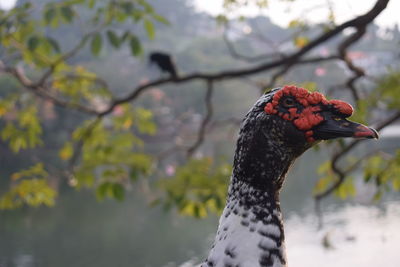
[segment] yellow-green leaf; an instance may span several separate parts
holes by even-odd
[[[144,27],[146,31],[149,38],[149,39],[153,40],[155,36],[155,31],[154,24],[148,19],[144,19]]]
[[[298,36],[294,38],[294,43],[296,47],[301,48],[305,46],[309,43],[309,39],[307,37],[303,36]]]
[[[66,160],[70,159],[73,154],[73,147],[71,142],[67,142],[59,152],[59,156],[62,160]]]
[[[96,33],[92,38],[91,45],[91,50],[92,54],[98,56],[102,48],[102,38],[100,33]]]

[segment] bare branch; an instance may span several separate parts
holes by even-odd
[[[205,137],[206,131],[208,124],[212,117],[213,113],[212,97],[213,93],[213,81],[211,80],[207,80],[207,89],[204,101],[205,101],[206,107],[206,114],[203,119],[201,123],[196,142],[187,150],[187,154],[190,158],[193,154],[203,142]]]
[[[229,52],[233,58],[246,61],[247,62],[254,63],[259,61],[263,61],[267,59],[278,58],[283,58],[286,56],[285,55],[279,52],[277,52],[266,54],[254,56],[247,56],[239,53],[235,48],[233,44],[229,39],[227,35],[227,28],[224,29],[223,39],[227,47]]]
[[[350,70],[355,74],[347,80],[346,84],[347,88],[351,91],[353,97],[356,102],[360,99],[356,88],[355,87],[355,83],[357,80],[365,75],[365,71],[360,67],[355,66],[347,54],[347,49],[353,44],[359,40],[366,32],[366,25],[361,26],[356,28],[357,29],[355,33],[350,36],[346,39],[339,45],[338,50],[340,57],[345,63],[349,69]]]
[[[336,60],[340,57],[336,55],[331,55],[333,56],[325,57],[318,57],[305,59],[297,62],[298,63],[285,65],[271,77],[270,82],[264,87],[268,88],[272,88],[276,85],[276,81],[281,77],[287,73],[294,65],[308,64],[312,63],[316,63],[324,61]],[[265,90],[265,88],[262,89]]]
[[[87,113],[98,115],[102,117],[112,112],[115,107],[121,104],[134,100],[144,91],[149,88],[169,83],[175,83],[177,84],[199,79],[216,81],[231,78],[235,78],[259,73],[260,72],[272,69],[279,66],[286,65],[293,65],[300,62],[299,59],[321,43],[323,43],[341,33],[344,29],[352,27],[361,27],[370,23],[385,9],[389,0],[377,0],[375,6],[365,14],[348,21],[321,35],[312,41],[295,53],[282,59],[269,62],[254,67],[235,70],[228,70],[210,74],[196,73],[175,79],[169,78],[163,79],[159,79],[137,87],[127,96],[117,99],[111,103],[109,107],[103,111],[99,112],[80,106],[74,104],[66,103],[60,100],[54,99],[45,95],[43,97],[52,101],[56,104],[65,107],[65,106],[72,107]],[[45,73],[43,77],[38,81],[46,80],[48,75],[51,75],[52,71],[49,69],[50,74]],[[76,49],[71,50],[68,55],[74,55],[80,46],[78,45]],[[29,87],[23,83],[25,87],[30,88],[36,83],[29,82]],[[310,60],[305,62],[311,63]],[[82,43],[87,42],[83,40]],[[23,81],[19,79],[21,83]]]

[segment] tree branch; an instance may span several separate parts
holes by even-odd
[[[342,59],[350,70],[355,74],[347,80],[346,84],[347,88],[351,91],[353,97],[356,102],[360,99],[359,95],[356,88],[355,87],[355,83],[357,80],[365,75],[365,71],[360,67],[355,66],[352,61],[347,54],[347,49],[353,44],[359,40],[366,32],[366,25],[364,25],[356,28],[356,32],[350,36],[341,43],[338,48],[340,59]]]
[[[18,80],[21,84],[23,86],[30,91],[39,97],[48,101],[56,105],[61,107],[74,109],[88,114],[97,115],[100,113],[93,109],[79,104],[66,101],[59,99],[52,95],[46,90],[44,90],[42,86],[37,85],[30,80],[24,73],[21,69],[17,68],[9,67],[5,66],[0,60],[0,70],[11,75]]]
[[[281,75],[291,67],[297,64],[305,64],[318,62],[329,59],[337,59],[337,55],[327,58],[312,58],[300,60],[302,57],[319,45],[331,39],[341,33],[344,29],[353,27],[359,30],[353,35],[354,41],[349,38],[343,42],[344,49],[361,37],[361,29],[373,21],[387,6],[389,0],[377,0],[373,8],[364,14],[335,27],[329,31],[323,33],[298,51],[288,55],[286,57],[254,66],[237,69],[226,70],[215,73],[195,73],[179,77],[175,79],[171,78],[159,79],[136,87],[127,96],[116,99],[103,111],[98,111],[91,108],[59,99],[51,95],[44,89],[43,85],[46,81],[53,73],[56,65],[76,54],[86,43],[94,32],[88,34],[82,38],[78,45],[55,61],[36,83],[27,78],[22,72],[16,68],[1,68],[6,72],[12,75],[25,87],[40,97],[50,101],[59,106],[71,108],[90,114],[97,115],[96,121],[111,113],[118,105],[132,101],[142,94],[146,90],[152,87],[172,83],[179,84],[195,80],[206,80],[208,84],[206,97],[207,113],[202,123],[197,141],[192,148],[187,152],[193,151],[203,142],[205,129],[212,115],[211,99],[213,82],[226,79],[231,79],[255,74],[282,66]],[[344,154],[357,144],[357,140],[355,144],[350,144]],[[333,162],[335,163],[341,155],[336,155]],[[336,165],[331,167],[335,169]]]
[[[258,61],[262,61],[267,59],[276,58],[285,58],[285,55],[279,52],[266,54],[254,56],[247,56],[239,53],[235,48],[232,42],[228,39],[226,28],[225,28],[223,36],[223,39],[227,47],[229,52],[233,58],[246,61],[247,62],[254,63]]]
[[[201,123],[196,142],[187,150],[187,154],[190,158],[193,154],[203,142],[205,137],[206,131],[208,124],[212,117],[213,113],[212,97],[213,95],[213,81],[211,80],[207,80],[207,89],[204,101],[205,101],[206,107],[206,114],[203,119]]]
[[[262,64],[254,67],[235,70],[228,70],[210,74],[202,73],[196,73],[180,77],[177,79],[168,78],[164,79],[159,79],[137,87],[128,95],[122,98],[117,99],[111,103],[108,108],[101,112],[77,105],[66,102],[44,95],[42,96],[50,100],[55,104],[65,107],[72,107],[84,112],[98,115],[102,117],[112,112],[115,107],[121,104],[134,100],[144,91],[149,88],[169,83],[174,83],[178,84],[198,79],[217,81],[232,78],[250,75],[269,70],[282,65],[292,65],[298,63],[306,63],[317,62],[314,60],[305,60],[304,62],[298,61],[301,57],[320,44],[334,37],[343,31],[344,29],[352,27],[361,27],[370,23],[385,9],[389,0],[377,0],[377,1],[373,8],[365,14],[348,21],[321,35],[296,52],[291,55],[289,55],[285,58]],[[39,81],[47,79],[48,73],[47,71]],[[74,54],[76,50],[72,49],[69,55]],[[37,83],[30,82],[29,85],[31,87]],[[51,68],[49,71],[51,76]]]
[[[210,74],[202,73],[196,73],[189,75],[180,77],[176,79],[169,78],[165,79],[160,79],[140,86],[133,90],[131,94],[125,97],[118,99],[111,104],[109,108],[102,112],[102,114],[109,114],[117,105],[131,101],[138,97],[142,92],[148,88],[169,83],[174,83],[178,84],[198,79],[209,80],[213,80],[213,81],[226,79],[255,74],[283,65],[293,65],[304,55],[317,46],[327,41],[342,32],[344,29],[354,27],[361,27],[370,23],[385,9],[389,1],[390,0],[378,0],[372,9],[363,15],[359,16],[340,25],[329,31],[324,33],[309,43],[297,52],[290,55],[283,59],[277,60],[259,65],[254,67],[235,70],[228,70],[217,73]]]

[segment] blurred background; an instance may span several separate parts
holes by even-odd
[[[83,266],[193,266],[205,258],[212,244],[224,204],[238,129],[243,116],[264,91],[286,84],[295,84],[352,103],[356,111],[352,119],[381,129],[379,140],[365,140],[351,147],[351,140],[325,143],[309,151],[298,160],[288,175],[281,197],[285,226],[289,266],[381,266],[398,267],[400,243],[400,85],[399,59],[400,55],[399,1],[390,1],[378,17],[358,26],[340,29],[337,36],[318,43],[301,58],[286,62],[286,58],[306,48],[321,36],[334,31],[343,23],[367,12],[383,1],[279,1],[195,1],[188,0],[148,1],[58,1],[0,0],[0,223],[0,267]],[[204,79],[190,78],[190,74],[223,75],[226,70],[252,70],[267,63],[281,61],[278,65],[250,75],[240,74],[213,80],[211,92]],[[156,51],[168,54],[178,73],[175,78],[149,62],[149,55]],[[343,181],[335,186],[341,178],[332,163],[345,173]]]

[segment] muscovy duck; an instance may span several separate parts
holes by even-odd
[[[310,92],[306,89],[294,86],[285,86],[272,90],[261,97],[250,110],[245,117],[240,130],[234,160],[234,166],[228,193],[226,206],[220,219],[218,229],[214,243],[207,259],[202,263],[200,267],[283,267],[288,265],[285,253],[284,231],[279,198],[279,193],[289,168],[298,157],[308,149],[320,141],[342,137],[367,138],[378,138],[378,134],[374,129],[345,119],[353,114],[353,109],[351,105],[343,101],[337,100],[327,100],[324,95],[318,92]]]

